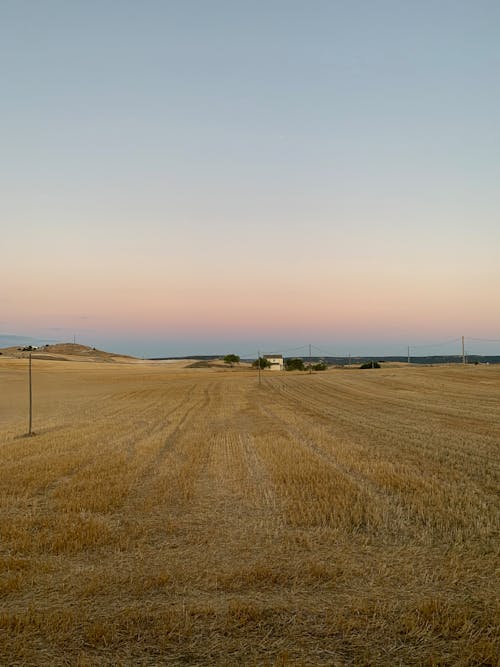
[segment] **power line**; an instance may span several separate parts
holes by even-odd
[[[455,338],[451,339],[448,339],[444,341],[442,341],[438,343],[416,344],[411,344],[412,349],[413,348],[420,348],[437,347],[459,342],[460,342],[460,338]]]
[[[315,345],[312,345],[313,348],[321,353],[322,355],[334,357],[342,357],[346,355],[341,355],[337,353],[333,353],[329,351],[324,350]]]
[[[375,354],[358,354],[353,357],[403,357],[407,359],[419,355],[414,353],[418,350],[423,351],[425,350],[430,351],[434,348],[461,344],[462,337],[450,338],[436,342],[413,344],[390,351],[379,352]],[[303,351],[302,357],[309,356],[310,361],[311,359],[313,350],[319,353],[320,356],[343,358],[352,358],[352,353],[341,353],[334,351],[324,349],[312,343],[285,349],[280,353],[284,356]],[[500,339],[492,339],[464,336],[464,350],[465,348],[465,343],[479,342],[488,343],[500,343]],[[248,352],[250,353],[239,355],[243,358],[253,358],[255,352]],[[457,350],[456,354],[449,354],[445,356],[465,356]],[[280,347],[276,345],[272,347]]]
[[[469,336],[466,337],[468,341],[478,341],[483,342],[500,343],[500,339],[488,339],[482,338],[468,337]]]
[[[292,353],[296,353],[302,350],[303,352],[302,357],[311,356],[311,344],[306,344],[308,345],[298,346],[300,347],[286,349],[282,351],[283,356],[286,354]]]

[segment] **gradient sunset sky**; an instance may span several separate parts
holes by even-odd
[[[42,341],[73,341],[142,356],[225,353],[281,352],[309,342],[332,354],[404,354],[408,343],[419,353],[460,352],[459,337],[465,334],[469,352],[500,353],[500,344],[473,339],[500,339],[500,2],[494,1],[205,1],[4,0],[0,2],[0,346],[17,335]]]

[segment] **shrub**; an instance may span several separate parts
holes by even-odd
[[[252,364],[253,367],[258,368],[260,364],[260,368],[263,369],[267,368],[271,366],[271,363],[266,359],[260,356],[258,360],[257,358]]]
[[[365,363],[360,366],[361,369],[382,368],[378,362],[371,361],[366,363]]]
[[[304,371],[305,369],[304,363],[302,359],[298,358],[292,358],[286,360],[286,370],[289,371],[295,370]]]

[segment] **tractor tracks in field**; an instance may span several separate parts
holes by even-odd
[[[277,527],[282,527],[284,513],[282,504],[275,490],[274,485],[267,471],[264,463],[257,452],[253,435],[244,431],[239,433],[239,440],[246,465],[250,482],[260,508],[263,521],[269,521]]]
[[[276,423],[296,443],[312,452],[347,478],[352,479],[362,491],[367,492],[380,506],[383,523],[390,532],[392,524],[410,534],[429,521],[429,510],[419,500],[423,488],[436,493],[436,497],[443,499],[448,498],[450,504],[456,496],[456,482],[453,469],[436,463],[436,453],[432,456],[432,442],[413,439],[402,431],[396,434],[394,423],[387,428],[380,443],[374,442],[375,451],[373,456],[367,449],[368,460],[360,462],[366,470],[358,470],[349,461],[347,465],[338,460],[334,452],[329,451],[328,443],[322,444],[323,438],[331,439],[333,444],[338,437],[333,426],[326,425],[319,442],[310,434],[307,417],[304,422],[304,430],[295,424],[296,409],[302,397],[291,396],[289,392],[275,392],[273,407],[260,404],[260,410]],[[343,448],[352,438],[354,458],[356,454],[355,447],[358,440],[355,429],[345,441],[340,435]],[[443,512],[444,520],[456,523],[451,504]],[[364,428],[359,432],[361,444],[370,444],[369,434]],[[325,417],[325,412],[319,406],[316,413],[318,417]],[[473,472],[468,472],[467,477],[475,484]],[[484,483],[477,489],[484,496]],[[374,480],[371,474],[371,461],[373,465]],[[399,442],[399,457],[395,451]],[[403,450],[405,454],[403,462],[400,455]],[[380,446],[381,458],[376,454]],[[345,430],[343,423],[339,431]],[[345,424],[345,413],[342,420]],[[305,398],[310,403],[311,399]]]
[[[203,397],[186,410],[173,430],[166,438],[162,446],[158,452],[155,459],[151,464],[153,469],[156,467],[160,467],[168,453],[172,450],[176,442],[188,419],[194,411],[199,410],[201,413],[207,407],[210,400],[209,389],[205,387]],[[184,406],[189,398],[188,398],[183,404]]]
[[[54,471],[54,477],[52,481],[42,487],[36,495],[36,505],[41,509],[49,509],[56,496],[65,493],[65,489],[69,492],[73,483],[79,480],[84,481],[92,478],[94,471],[98,471],[102,464],[99,456],[96,452],[95,441],[92,435],[95,428],[95,423],[87,425],[88,435],[84,437],[80,430],[80,437],[85,443],[77,452],[73,453],[72,458],[78,455],[81,459],[62,472]],[[143,418],[140,422],[136,422],[134,430],[125,437],[121,433],[111,432],[111,437],[106,440],[106,453],[116,454],[117,457],[124,451],[129,462],[135,458],[137,442],[150,436],[159,430],[159,424]],[[157,411],[156,405],[150,408],[144,417]],[[124,430],[126,426],[122,426],[120,430]]]
[[[219,526],[217,536],[213,538],[215,550],[224,550],[224,539],[229,535],[237,535],[247,542],[249,534],[262,537],[275,532],[282,523],[281,503],[265,465],[259,454],[252,428],[254,424],[255,410],[250,418],[248,413],[249,405],[246,391],[236,390],[220,381],[214,385],[211,396],[213,410],[206,411],[205,420],[206,435],[200,443],[201,454],[198,479],[193,486],[193,500],[187,520],[197,526],[205,526],[208,515],[215,517],[211,523]]]
[[[194,386],[189,389],[181,402],[165,416],[171,416],[183,410],[181,415],[174,427],[165,437],[160,447],[156,452],[153,457],[142,469],[134,485],[135,489],[130,492],[127,507],[135,506],[146,498],[150,492],[155,480],[165,461],[168,455],[171,454],[178,443],[181,433],[185,430],[186,424],[195,411],[202,413],[206,408],[210,400],[209,387],[205,388],[202,397],[193,401],[192,393]],[[181,460],[181,454],[179,453],[177,458]],[[161,427],[164,428],[164,422]]]
[[[401,494],[381,486],[375,481],[361,472],[340,462],[334,454],[326,451],[318,442],[303,431],[290,423],[276,411],[267,406],[259,405],[262,414],[275,423],[279,425],[280,429],[299,447],[317,457],[345,479],[350,480],[368,500],[372,499],[379,507],[378,516],[382,517],[381,521],[385,529],[391,532],[394,526],[398,526],[398,531],[404,530],[409,532],[413,531],[412,520]]]
[[[270,408],[260,405],[260,411],[275,423],[279,423],[281,429],[295,442],[307,450],[312,452],[345,477],[353,480],[359,487],[387,500],[387,494],[372,480],[361,473],[340,463],[334,455],[327,452],[313,439],[296,427],[292,425]]]
[[[489,426],[485,426],[484,420],[465,415],[462,407],[442,404],[442,395],[437,402],[431,399],[436,397],[420,395],[417,400],[394,395],[394,390],[386,389],[382,393],[380,385],[376,386],[377,391],[352,387],[344,381],[335,385],[326,379],[321,378],[317,384],[321,391],[315,393],[315,398],[320,397],[322,401],[331,400],[331,391],[340,388],[352,403],[358,403],[349,409],[343,404],[345,415],[355,415],[359,428],[367,432],[378,431],[390,436],[400,444],[401,432],[406,431],[421,437],[424,445],[427,439],[433,439],[437,433],[446,432],[440,443],[440,450],[447,449],[455,455],[471,460],[486,461],[489,457],[468,446],[461,447],[457,442],[456,435],[466,435],[468,442],[473,437],[479,444],[482,440],[495,450],[496,441]],[[343,419],[337,406],[335,417]],[[430,454],[436,448],[433,443],[428,449]],[[367,415],[364,409],[367,404],[371,406]],[[454,446],[449,446],[446,440],[453,440]],[[310,407],[313,402],[309,399]]]
[[[365,390],[356,392],[350,385],[343,383],[339,386],[331,384],[327,379],[319,379],[314,388],[314,395],[309,394],[304,383],[277,385],[269,379],[265,386],[275,394],[297,404],[303,413],[305,406],[312,417],[322,420],[330,430],[332,421],[342,430],[348,430],[351,436],[354,432],[360,443],[371,446],[374,436],[381,436],[386,446],[396,449],[398,453],[404,448],[407,454],[407,461],[416,466],[428,465],[430,460],[442,468],[441,472],[458,467],[462,470],[462,462],[469,462],[481,470],[485,464],[492,465],[492,455],[484,447],[493,450],[494,438],[471,433],[467,434],[468,440],[461,445],[454,436],[450,445],[450,434],[458,430],[455,424],[450,431],[442,431],[446,414],[434,411],[434,419],[430,422],[418,416],[422,410],[422,406],[408,404],[406,400],[400,401],[396,397],[379,399],[376,395]],[[472,438],[477,441],[479,447],[471,448],[467,443]],[[442,469],[443,455],[447,455],[447,469]],[[389,404],[397,408],[388,414],[385,407]],[[339,388],[345,396],[344,401],[338,393]]]
[[[105,445],[105,451],[107,455],[119,457],[126,453],[125,465],[132,468],[139,455],[138,448],[139,443],[155,437],[165,429],[166,421],[188,403],[195,385],[190,385],[181,400],[161,416],[161,408],[166,400],[164,396],[158,398],[144,410],[137,414],[137,418],[131,418],[129,408],[128,421],[123,414],[123,420],[118,421],[118,431],[111,431]],[[96,424],[88,424],[89,431],[88,442],[80,452],[81,460],[56,477],[48,484],[43,487],[37,495],[37,506],[48,508],[55,494],[60,494],[65,488],[69,491],[73,482],[79,479],[86,480],[93,476],[93,470],[98,471],[101,465],[100,458],[96,452],[95,443],[91,436]],[[156,459],[149,464],[144,475],[151,471],[157,464]],[[122,415],[124,411],[115,412],[114,419]],[[182,424],[187,419],[190,408],[182,419]],[[177,427],[167,440],[179,432]]]

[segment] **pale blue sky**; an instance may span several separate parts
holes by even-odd
[[[435,341],[454,334],[500,339],[498,303],[500,222],[500,2],[160,2],[30,1],[0,2],[0,220],[3,251],[0,291],[14,284],[17,299],[4,295],[0,329],[4,333],[51,337],[50,331],[88,330],[91,341],[147,354],[221,351],[228,346],[246,348],[249,343],[293,345],[313,340],[330,348],[396,349],[398,343]],[[281,306],[275,316],[259,308],[254,293],[269,293]],[[387,312],[359,317],[363,296],[386,306]],[[306,315],[293,319],[298,304],[306,303]],[[246,321],[249,310],[257,314],[254,328]],[[122,304],[107,317],[109,302]],[[213,313],[203,309],[215,297]],[[407,307],[396,317],[400,302]],[[178,304],[190,303],[190,313]]]

